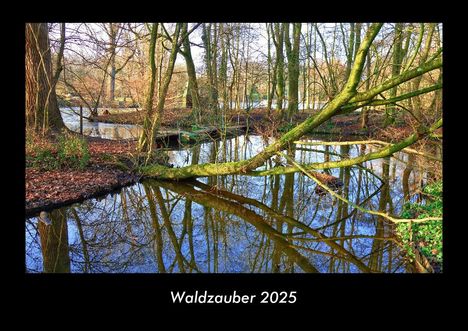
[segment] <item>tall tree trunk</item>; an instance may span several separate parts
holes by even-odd
[[[426,37],[425,45],[420,58],[420,63],[426,62],[428,56],[430,51],[432,39],[436,24],[431,22],[428,27],[428,31]],[[412,105],[412,109],[414,114],[418,119],[421,123],[423,120],[423,113],[421,107],[422,107],[421,100],[419,96],[415,96],[415,97],[411,99]],[[415,78],[412,83],[413,90],[418,90],[422,80],[422,76]]]
[[[287,120],[291,121],[293,116],[298,110],[298,105],[299,97],[298,99],[299,85],[299,51],[300,41],[301,23],[293,23],[293,41],[292,46],[290,41],[289,32],[289,24],[285,23],[286,27],[285,32],[286,49],[288,60],[288,105]]]
[[[226,110],[230,109],[228,101],[227,80],[227,47],[229,47],[228,38],[225,32],[226,27],[226,23],[220,23],[220,28],[219,35],[221,47],[221,53],[220,76],[220,82],[222,90],[223,100],[223,107],[224,115]]]
[[[275,44],[276,52],[276,79],[277,89],[276,108],[283,116],[283,101],[285,96],[284,75],[284,56],[283,52],[284,38],[284,24],[278,23],[274,23],[274,38],[273,40]]]
[[[392,60],[392,77],[396,76],[400,73],[402,60],[402,50],[403,38],[402,34],[403,30],[403,23],[396,23],[395,27],[394,46]],[[395,123],[396,117],[396,105],[388,105],[386,108],[386,117],[384,125],[390,125]],[[396,86],[390,90],[390,98],[396,97],[397,91],[397,86]]]
[[[111,61],[110,65],[111,67],[109,81],[110,81],[109,88],[109,95],[108,100],[111,104],[115,99],[115,93],[116,71],[116,52],[117,36],[119,28],[118,23],[109,23],[109,27],[110,49],[110,55]]]
[[[196,71],[191,52],[190,43],[188,35],[183,42],[183,51],[181,52],[185,59],[188,78],[188,92],[191,96],[192,106],[192,116],[198,124],[201,120],[201,114],[200,101],[199,90],[196,75]],[[182,35],[186,35],[188,30],[188,23],[183,23],[182,28]]]
[[[151,129],[149,134],[143,142],[142,147],[141,145],[139,149],[148,153],[147,161],[153,148],[153,142],[159,128],[161,118],[165,103],[166,97],[172,77],[174,67],[178,52],[179,44],[179,39],[180,31],[182,23],[177,23],[175,29],[174,33],[172,37],[172,45],[170,54],[169,59],[168,66],[164,75],[162,84],[155,113],[153,115],[151,121]],[[141,134],[144,135],[145,131]]]
[[[348,46],[347,53],[347,59],[346,66],[345,81],[349,76],[354,56],[354,52],[355,28],[355,23],[350,23],[350,33]]]
[[[218,107],[218,97],[216,81],[216,60],[215,56],[216,52],[216,45],[214,41],[216,38],[216,28],[214,28],[214,34],[212,37],[212,24],[203,24],[203,28],[202,39],[204,44],[205,50],[205,63],[210,86],[209,91],[209,108],[215,111],[216,116],[217,115]]]
[[[366,65],[366,90],[369,90],[370,86],[371,70],[371,57],[370,50],[367,54]],[[369,116],[368,111],[369,113],[369,107],[365,105],[362,109],[361,122],[361,128],[363,129],[368,128]]]
[[[148,151],[149,141],[151,134],[151,120],[153,116],[153,104],[155,89],[156,75],[157,75],[156,71],[155,52],[157,36],[158,27],[158,23],[153,23],[151,28],[151,32],[149,50],[149,56],[150,68],[151,76],[145,103],[145,109],[146,113],[143,125],[143,130],[138,143],[138,149],[140,152],[144,151]]]
[[[26,44],[25,51],[25,70],[26,114],[26,123],[28,129],[45,132],[49,129],[53,131],[59,131],[65,127],[57,102],[55,87],[58,77],[53,77],[52,72],[51,53],[49,45],[48,28],[47,23],[27,23],[25,27]]]

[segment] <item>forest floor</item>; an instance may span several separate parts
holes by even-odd
[[[137,182],[141,178],[138,174],[118,168],[112,160],[125,158],[130,159],[135,158],[136,141],[120,141],[91,137],[86,137],[90,158],[88,165],[83,169],[64,168],[48,170],[27,165],[25,177],[26,181],[26,201],[25,205],[26,215],[31,216],[37,214],[42,210],[48,210],[89,198],[109,193],[121,187]],[[382,129],[382,115],[373,115],[369,117],[369,128],[363,131],[360,126],[360,113],[354,114],[337,116],[313,131],[318,134],[324,133],[333,135],[334,140],[345,140],[352,136],[360,135],[364,139],[377,139],[390,142],[400,140],[412,133],[412,127],[402,124]],[[279,122],[277,117],[268,115],[265,109],[256,109],[247,113],[243,111],[229,113],[230,125],[248,125],[253,133],[272,136],[281,135],[283,123]],[[139,113],[133,112],[120,115],[115,114],[98,116],[97,120],[117,123],[140,123],[141,118]],[[179,109],[166,112],[161,124],[168,126],[178,121],[184,123],[190,114],[190,109],[183,110]],[[306,111],[296,115],[293,122],[297,123],[302,121],[314,112]]]
[[[124,155],[130,157],[134,151],[136,146],[136,142],[124,142],[90,137],[86,137],[90,154],[90,160],[87,166],[83,169],[62,168],[58,169],[42,169],[34,167],[26,167],[25,174],[26,187],[25,196],[25,210],[27,217],[38,213],[42,210],[48,210],[72,203],[81,201],[85,199],[109,193],[122,187],[137,182],[140,178],[137,174],[117,168],[110,160],[114,156],[120,157]]]

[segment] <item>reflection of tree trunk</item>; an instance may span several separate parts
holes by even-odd
[[[68,234],[67,221],[64,209],[62,209],[52,211],[49,215],[49,217],[52,223],[49,226],[39,221],[38,228],[40,236],[43,259],[43,272],[48,273],[66,273],[70,272],[70,264],[69,251]]]
[[[182,254],[181,249],[171,223],[170,216],[167,210],[160,190],[158,187],[154,187],[153,190],[154,194],[159,205],[160,210],[163,218],[164,223],[175,252],[177,262],[178,262],[180,272],[185,272],[184,261]]]
[[[245,220],[252,225],[259,231],[266,234],[270,239],[278,243],[282,250],[290,259],[296,263],[306,272],[318,272],[318,270],[301,254],[295,249],[291,245],[283,236],[266,222],[261,216],[250,210],[240,205],[208,193],[206,194],[201,194],[191,186],[187,184],[168,182],[157,182],[157,184],[179,194],[183,194],[187,197],[196,202],[207,207],[233,214]]]
[[[75,208],[71,207],[70,209],[76,222],[80,238],[80,243],[81,241],[82,246],[84,261],[84,273],[88,273],[90,270],[91,263],[90,262],[89,255],[87,247],[87,242],[86,242],[82,226],[81,221],[77,213]]]
[[[294,217],[293,213],[294,203],[294,173],[290,174],[286,174],[284,183],[283,188],[283,193],[278,206],[278,212],[282,213],[292,218]],[[279,233],[283,233],[283,228],[284,224],[282,220],[277,220],[277,226],[276,228]],[[280,256],[277,244],[275,242],[273,257],[279,261],[279,256]],[[288,151],[288,155],[293,158],[295,154],[295,149],[294,147]],[[292,224],[288,224],[287,233],[291,233],[293,228]],[[274,268],[273,272],[276,272]]]
[[[332,236],[341,237],[345,237],[346,227],[346,220],[349,216],[348,208],[348,204],[341,200],[339,200],[338,202],[335,224],[333,227]],[[347,200],[349,200],[349,187],[351,174],[349,166],[344,168],[340,168],[340,172],[339,177],[343,183],[342,192],[342,196]],[[330,272],[336,272],[340,266],[342,260],[332,257],[330,260]],[[344,158],[349,158],[350,145],[344,145],[340,147],[340,155]],[[344,247],[346,241],[342,240],[340,242],[340,246]],[[337,263],[335,266],[335,261]]]
[[[283,191],[283,195],[281,200],[279,210],[284,214],[292,218],[294,217],[294,179],[295,173],[285,174],[285,179]],[[290,234],[292,233],[293,227],[292,225],[288,223],[287,228],[287,233]],[[289,264],[288,269],[292,271],[293,265],[292,260],[289,260]],[[281,223],[281,228],[277,227],[282,230],[283,226],[283,222],[278,222],[278,224]],[[290,156],[294,157],[294,152]]]
[[[272,179],[272,184],[273,186],[271,192],[272,192],[271,207],[274,210],[278,210],[278,200],[279,190],[281,179],[280,175],[276,175],[271,177]],[[276,244],[275,243],[273,247],[272,262],[272,273],[276,273],[280,271],[280,261],[281,253]],[[282,226],[283,222],[278,220],[276,229],[281,231]]]
[[[128,238],[130,238],[132,244],[132,248],[136,246],[136,241],[133,235],[131,221],[128,214],[127,199],[126,193],[125,189],[122,189],[120,194],[122,206],[122,214],[123,220],[126,224],[126,229]]]
[[[362,272],[374,272],[355,256],[334,241],[332,240],[328,240],[328,237],[318,231],[314,230],[305,224],[285,215],[281,214],[256,200],[241,196],[227,191],[219,190],[215,188],[197,181],[194,181],[189,184],[202,189],[206,194],[212,195],[215,191],[217,196],[222,196],[235,201],[230,203],[236,206],[239,204],[247,204],[263,210],[265,213],[278,221],[286,222],[317,238],[319,241],[323,241],[327,245],[336,250],[339,254],[347,257],[347,259],[357,266]]]
[[[155,238],[155,251],[158,267],[158,271],[161,273],[166,273],[166,271],[162,254],[163,250],[163,243],[161,231],[158,218],[157,216],[155,203],[153,194],[150,187],[147,183],[143,183],[143,185],[147,199],[148,203],[153,226],[155,233],[154,240]]]
[[[186,225],[188,234],[190,255],[191,257],[190,264],[192,269],[192,265],[196,265],[194,250],[193,237],[193,230],[192,205],[192,200],[186,199],[185,205],[184,222]],[[192,159],[192,165],[200,163],[199,162],[200,150],[200,146],[195,146],[193,150]]]
[[[390,164],[390,158],[388,157],[382,160],[382,177],[384,184],[382,187],[379,200],[379,204],[378,211],[385,212],[389,203],[389,186]],[[371,269],[382,270],[382,266],[384,254],[384,247],[385,243],[383,241],[374,239],[371,249],[371,253],[369,259],[369,264],[368,264]],[[379,218],[377,221],[376,232],[375,237],[383,237],[385,233],[385,229],[386,223],[383,217],[379,216]]]
[[[409,180],[411,173],[413,170],[413,164],[415,159],[415,155],[413,154],[408,154],[408,162],[404,170],[402,180],[403,189],[404,195],[404,199],[405,201],[409,201],[410,197]]]

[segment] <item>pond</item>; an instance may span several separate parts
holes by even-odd
[[[329,194],[324,194],[316,190],[316,182],[303,174],[298,172],[284,175],[261,176],[231,175],[176,182],[170,181],[146,180],[111,194],[54,210],[43,221],[38,217],[26,218],[26,272],[121,273],[260,273],[280,272],[363,273],[375,272],[390,273],[403,273],[409,271],[394,234],[394,227],[380,217],[363,213]],[[398,215],[407,196],[419,189],[427,174],[416,167],[410,172],[414,159],[402,151],[390,158],[368,161],[358,166],[327,170],[327,174],[340,178],[343,185],[336,190],[343,197],[367,209],[385,211]],[[176,166],[200,163],[242,160],[256,154],[273,140],[254,135],[242,135],[222,141],[208,142],[182,150],[169,151],[170,162]],[[370,145],[314,146],[296,144],[288,153],[301,163],[339,160],[343,157],[353,157],[377,148]],[[263,167],[268,168],[286,164],[286,160],[276,157]],[[303,140],[318,141],[310,137]],[[422,198],[412,194],[412,199]]]
[[[96,137],[115,140],[136,139],[138,138],[142,131],[141,127],[137,125],[125,124],[118,124],[98,122],[91,122],[87,119],[83,117],[83,134],[87,136]],[[79,107],[61,107],[60,109],[64,123],[71,131],[79,132],[80,126]],[[89,116],[90,114],[89,109],[83,107],[83,116]]]

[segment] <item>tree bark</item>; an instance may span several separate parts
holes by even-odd
[[[276,51],[276,62],[275,66],[276,76],[276,96],[277,94],[276,103],[276,108],[283,116],[283,101],[285,96],[284,85],[284,56],[283,52],[284,38],[284,24],[278,23],[274,23],[274,36],[273,40],[275,45]]]
[[[151,120],[153,116],[153,104],[155,89],[156,75],[157,75],[156,71],[155,52],[157,36],[158,27],[158,23],[152,23],[149,50],[149,58],[151,73],[150,83],[147,94],[145,104],[145,108],[146,114],[143,125],[143,131],[140,137],[138,145],[139,152],[148,151],[149,144],[149,140],[151,136]]]
[[[183,42],[183,52],[181,52],[185,59],[188,78],[188,91],[191,95],[192,109],[192,116],[198,124],[201,120],[201,114],[199,90],[196,75],[196,71],[191,52],[190,43],[188,35]],[[188,23],[184,23],[182,26],[182,35],[187,34],[188,27]]]
[[[147,112],[145,120],[144,128],[140,137],[138,148],[139,152],[147,152],[147,160],[149,160],[150,155],[153,150],[154,139],[159,129],[162,114],[164,107],[167,94],[172,77],[174,67],[180,45],[179,40],[180,32],[182,23],[177,23],[175,27],[174,33],[171,38],[172,44],[167,68],[164,75],[158,98],[158,102],[155,112]],[[153,69],[152,70],[152,77],[156,77]],[[148,109],[153,109],[149,107],[150,103],[148,103]],[[155,58],[150,55],[150,59]],[[153,92],[151,90],[150,96]],[[155,28],[153,25],[153,31]],[[151,104],[152,106],[152,99]]]
[[[51,52],[49,44],[48,30],[47,23],[27,23],[25,27],[26,42],[25,53],[25,68],[26,114],[26,123],[28,129],[45,132],[49,129],[53,131],[59,131],[65,127],[57,102],[55,90],[56,81],[52,75],[52,69]]]
[[[298,96],[299,88],[299,51],[300,41],[301,23],[293,23],[293,41],[292,46],[290,41],[289,32],[289,25],[290,24],[286,23],[285,36],[286,46],[286,50],[288,61],[288,105],[287,120],[291,121],[294,114],[297,113],[298,109],[299,100]]]

